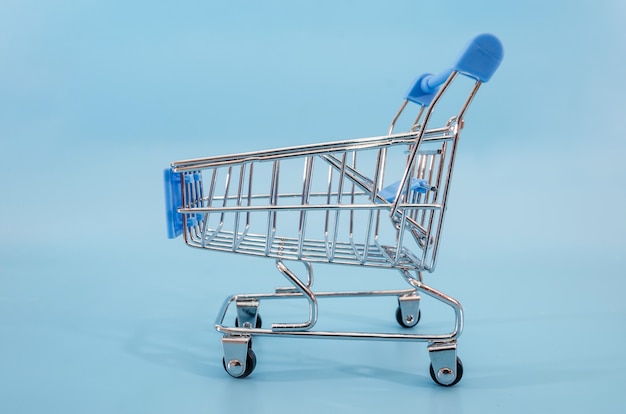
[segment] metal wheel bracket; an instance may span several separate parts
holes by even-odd
[[[428,346],[428,349],[432,367],[439,383],[443,385],[448,385],[453,383],[457,377],[457,359],[456,342],[449,343],[434,343]]]
[[[258,314],[259,300],[253,299],[245,299],[243,300],[237,300],[236,303],[237,316],[238,326],[242,328],[256,328],[257,318]]]
[[[251,338],[250,336],[222,336],[222,341],[224,356],[224,364],[225,368],[230,375],[234,377],[239,377],[243,375],[247,367],[247,355]]]
[[[416,324],[418,320],[420,302],[421,298],[419,295],[413,294],[412,295],[400,296],[398,297],[398,301],[400,309],[402,319],[406,326],[412,326]]]

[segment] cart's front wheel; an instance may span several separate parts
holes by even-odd
[[[463,366],[461,360],[457,356],[456,361],[456,376],[454,380],[450,383],[446,384],[441,382],[438,378],[438,376],[435,372],[432,363],[430,365],[430,374],[433,381],[439,385],[446,387],[452,386],[456,384],[461,380],[463,373]],[[443,377],[453,374],[449,368],[442,368],[438,374]]]
[[[248,376],[252,373],[255,368],[256,364],[256,355],[252,349],[248,349],[246,357],[246,366],[244,371],[240,374],[236,374],[232,371],[237,371],[236,369],[234,370],[229,369],[229,367],[236,367],[237,364],[241,364],[240,362],[235,360],[227,362],[223,357],[223,366],[226,372],[230,375],[235,378],[244,378]]]
[[[421,318],[421,311],[418,310],[416,318],[414,315],[407,315],[407,316],[406,320],[402,315],[401,309],[398,305],[398,307],[396,310],[396,319],[397,321],[402,327],[407,328],[411,328],[417,325]]]

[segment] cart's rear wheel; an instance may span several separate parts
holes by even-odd
[[[407,328],[411,328],[417,325],[419,322],[421,318],[421,311],[418,310],[417,317],[415,317],[407,318],[411,320],[406,320],[402,317],[402,313],[400,308],[399,305],[396,311],[396,319],[397,321],[402,327]]]
[[[235,375],[228,369],[227,364],[225,358],[223,358],[223,366],[226,372],[230,375],[235,378],[244,378],[248,376],[252,373],[256,366],[256,355],[252,349],[248,349],[246,357],[246,367],[244,371],[239,375]]]
[[[438,380],[432,364],[430,366],[430,374],[433,381],[439,385],[446,387],[448,387],[452,386],[456,384],[461,380],[463,373],[463,366],[461,360],[457,356],[456,361],[456,377],[452,383],[446,384],[442,383]],[[446,369],[448,368],[443,368]]]

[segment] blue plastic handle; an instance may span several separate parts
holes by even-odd
[[[489,81],[499,66],[503,58],[503,48],[501,43],[498,38],[490,34],[481,34],[472,39],[465,48],[453,66],[437,75],[429,74],[424,74],[417,79],[406,95],[406,99],[424,106],[428,106],[436,95],[439,88],[448,78],[452,72],[456,71],[484,83]]]
[[[498,38],[490,34],[481,34],[473,39],[466,47],[454,66],[454,70],[474,78],[482,82],[488,82],[499,66],[503,58],[503,48],[501,43]]]
[[[169,239],[173,239],[179,236],[183,233],[183,216],[176,211],[182,206],[182,201],[181,184],[182,174],[173,172],[170,168],[166,168],[164,172],[165,202],[166,216],[167,234]]]

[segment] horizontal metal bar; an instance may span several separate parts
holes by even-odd
[[[405,145],[413,143],[419,132],[405,133],[385,136],[364,138],[281,148],[261,151],[256,151],[220,156],[191,159],[171,162],[171,166],[175,172],[179,172],[237,164],[256,161],[270,161],[283,158],[300,157],[336,152],[340,152],[380,148],[397,145]],[[445,127],[425,131],[423,141],[435,141],[452,139],[453,133],[449,127]]]
[[[331,297],[335,298],[340,297],[352,297],[375,296],[398,296],[407,295],[415,292],[416,289],[412,288],[406,288],[402,289],[375,290],[371,291],[332,291],[314,292],[315,296],[319,298],[326,298]],[[291,297],[295,298],[303,296],[301,292],[293,291],[282,291],[271,293],[245,294],[235,294],[225,302],[233,302],[238,300],[261,299],[278,299],[287,297]]]
[[[181,208],[177,211],[182,214],[221,212],[251,212],[258,211],[262,212],[273,211],[302,211],[319,210],[323,211],[330,210],[389,210],[391,205],[387,204],[320,204],[318,205],[296,205],[274,206],[239,206],[217,207],[207,207]],[[443,207],[438,204],[401,204],[398,208],[403,209],[439,210]]]
[[[331,193],[325,192],[313,192],[308,195],[312,198],[322,198],[320,197],[328,198],[329,194],[332,197],[351,195],[352,193],[348,191],[343,191],[342,193],[332,192]],[[286,192],[278,195],[279,199],[290,198],[302,198],[302,192]],[[270,194],[254,194],[248,197],[251,200],[257,200],[270,199]],[[228,197],[220,196],[216,196],[212,197],[212,200],[217,201],[221,201],[225,199],[232,201],[237,200],[238,196],[236,195],[226,196]],[[353,194],[356,196],[369,196],[369,192],[360,191]]]
[[[404,340],[418,342],[443,342],[455,340],[458,335],[454,332],[447,334],[432,335],[422,334],[407,334],[388,332],[390,333],[362,332],[336,331],[274,331],[270,329],[242,328],[233,328],[216,325],[215,328],[218,332],[228,335],[250,335],[267,336],[278,335],[284,337],[303,337],[333,339],[376,340],[399,341]]]

